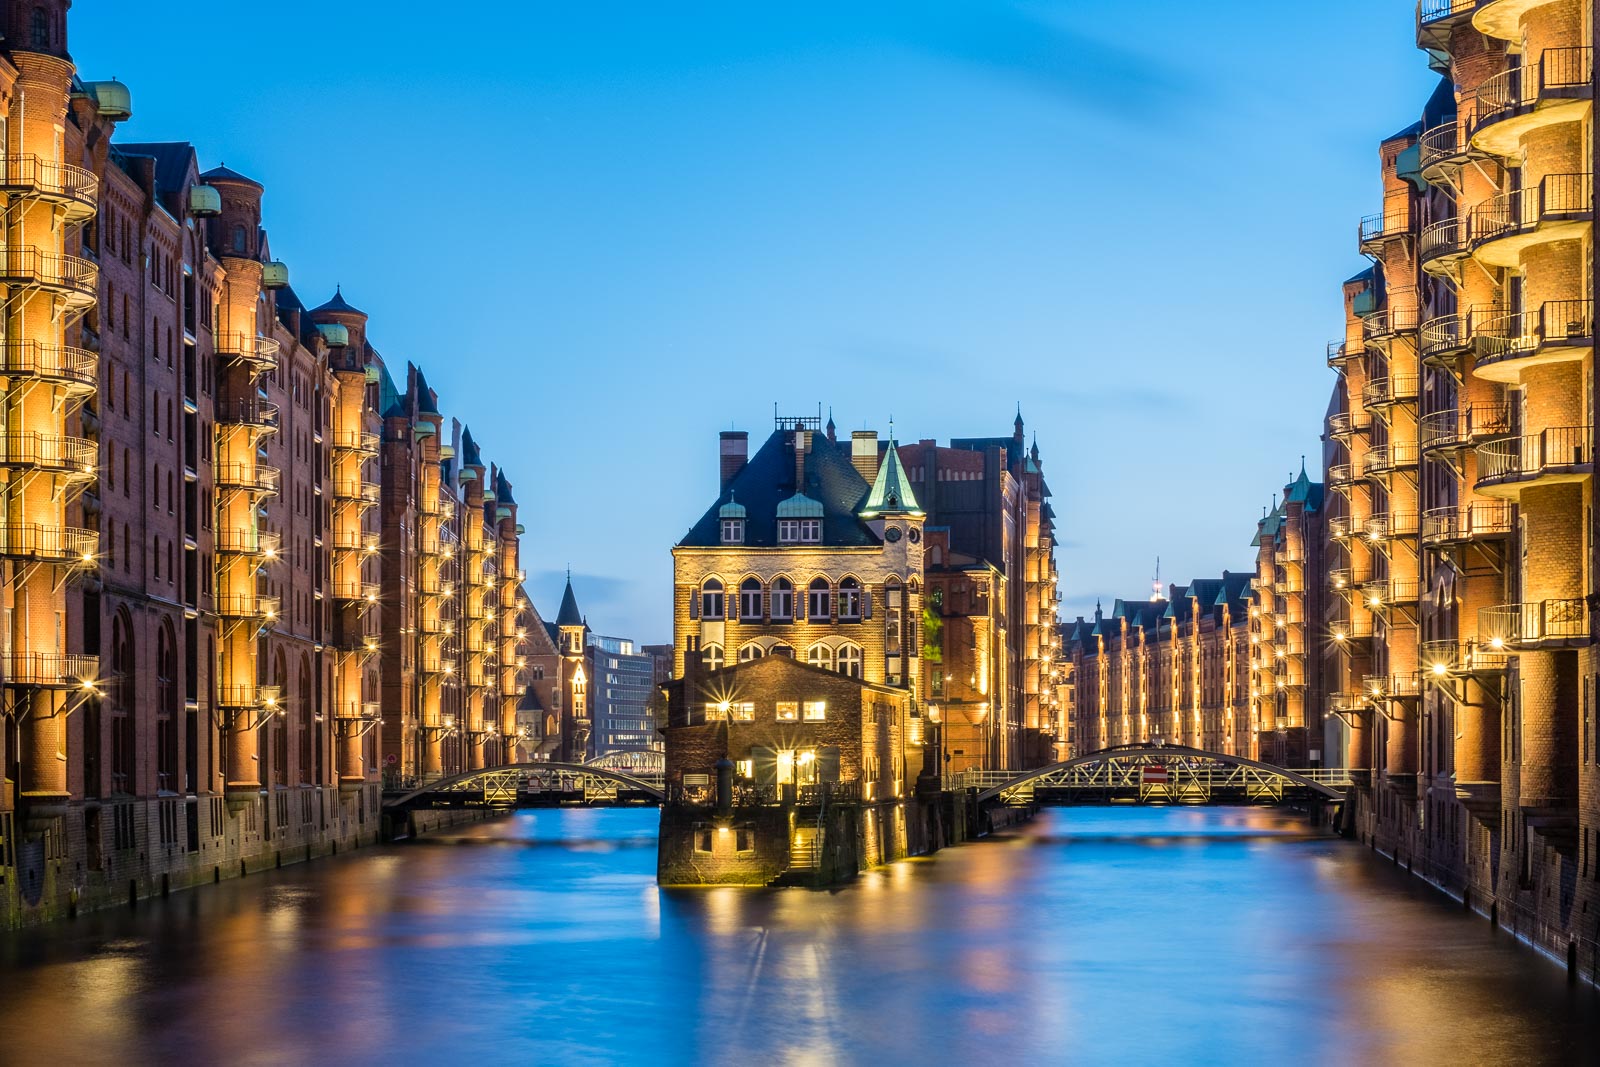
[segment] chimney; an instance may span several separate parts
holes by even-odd
[[[806,488],[805,473],[805,460],[810,447],[810,438],[809,433],[797,424],[793,434],[794,478],[796,493],[804,494]]]
[[[731,482],[746,465],[748,458],[748,433],[743,431],[725,431],[720,434],[720,482],[722,490],[726,491]]]
[[[868,483],[875,481],[879,464],[878,436],[876,430],[853,431],[851,436],[852,450],[851,463]]]

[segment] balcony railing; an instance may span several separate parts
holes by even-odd
[[[99,358],[88,349],[24,340],[0,341],[0,374],[7,377],[34,378],[53,382],[77,391],[94,391],[98,386],[97,371]]]
[[[1480,609],[1478,620],[1478,638],[1492,651],[1536,645],[1544,642],[1586,639],[1589,633],[1589,612],[1584,598],[1560,598]]]
[[[376,604],[381,594],[381,588],[378,583],[362,582],[335,582],[334,589],[334,595],[336,599],[347,601],[356,601],[368,604]]]
[[[214,474],[217,487],[227,489],[258,493],[277,493],[281,483],[281,474],[278,468],[263,464],[226,463],[216,465]]]
[[[1364,355],[1364,349],[1361,343],[1352,343],[1344,341],[1328,342],[1326,353],[1327,364],[1334,369],[1341,366],[1348,360],[1360,358]]]
[[[245,398],[218,402],[215,410],[217,423],[228,425],[240,425],[264,429],[275,430],[279,424],[279,410],[275,404],[256,398]]]
[[[1417,331],[1421,323],[1421,309],[1414,305],[1397,307],[1391,306],[1365,317],[1362,322],[1363,336],[1367,343],[1377,342],[1398,335]],[[1390,293],[1391,301],[1400,294]]]
[[[94,476],[98,461],[98,448],[95,442],[79,437],[32,432],[0,434],[0,466],[58,472],[82,476]]]
[[[282,687],[249,683],[218,685],[216,692],[217,707],[224,709],[242,710],[262,708],[276,708],[282,705],[283,699]]]
[[[215,346],[218,355],[225,359],[248,363],[257,374],[277,366],[280,350],[280,344],[272,339],[243,334],[225,334],[217,336]]]
[[[1363,251],[1409,233],[1413,226],[1416,213],[1414,202],[1408,193],[1387,198],[1382,212],[1361,219],[1359,227],[1359,245]]]
[[[1592,97],[1593,49],[1585,46],[1544,49],[1536,61],[1503,72],[1480,84],[1475,94],[1476,112],[1471,128],[1474,138],[1491,126],[1521,116],[1529,115],[1543,107],[1566,103],[1569,109]],[[1512,143],[1496,144],[1497,150]]]
[[[1515,313],[1503,311],[1494,315],[1473,313],[1472,338],[1479,367],[1491,367],[1496,364],[1545,354],[1544,362],[1580,357],[1583,351],[1592,349],[1594,332],[1594,307],[1592,299],[1571,299],[1545,302],[1536,310]],[[1570,353],[1553,352],[1558,349],[1573,349]]]
[[[99,533],[95,530],[62,525],[0,521],[0,557],[66,566],[91,566],[95,564],[99,545]]]
[[[281,535],[248,529],[234,528],[219,528],[215,535],[215,547],[217,552],[230,555],[257,556],[276,556],[281,549]]]
[[[1367,697],[1374,700],[1383,699],[1417,697],[1421,690],[1420,680],[1416,672],[1406,674],[1370,675],[1363,677],[1363,690]]]
[[[62,206],[68,222],[74,222],[89,218],[94,214],[98,198],[99,179],[93,172],[81,167],[42,158],[36,155],[16,155],[0,158],[0,188],[8,193],[48,200]]]
[[[1369,476],[1383,475],[1398,469],[1414,467],[1419,463],[1419,450],[1416,442],[1393,442],[1370,448],[1363,458],[1363,474]]]
[[[1429,546],[1504,538],[1512,532],[1512,505],[1503,501],[1476,501],[1469,504],[1431,509],[1423,516],[1422,539]]]
[[[378,452],[380,439],[378,433],[346,431],[348,432],[336,432],[333,436],[332,446],[336,452],[347,452],[365,455],[374,455]]]
[[[1372,379],[1365,384],[1362,394],[1364,403],[1368,408],[1380,407],[1416,400],[1420,385],[1418,375],[1395,374],[1385,377]]]
[[[80,257],[45,251],[36,246],[0,248],[0,282],[10,285],[32,287],[52,291],[69,306],[81,309],[92,305],[97,298],[98,265]]]
[[[1425,268],[1442,262],[1446,264],[1453,259],[1459,259],[1467,253],[1469,245],[1469,229],[1465,218],[1450,218],[1436,221],[1424,227],[1419,239],[1419,261]]]
[[[1330,588],[1337,592],[1344,593],[1354,590],[1369,580],[1365,571],[1348,568],[1333,568],[1328,572]]]
[[[1463,410],[1452,409],[1428,413],[1422,417],[1419,427],[1422,451],[1465,447],[1482,438],[1504,435],[1509,432],[1510,425],[1508,404],[1473,404]]]
[[[274,596],[251,594],[228,594],[218,594],[214,599],[215,609],[219,616],[226,619],[257,620],[261,619],[270,620],[277,618],[280,608],[280,599]]]
[[[1471,247],[1476,250],[1491,242],[1535,232],[1543,228],[1592,219],[1593,209],[1593,175],[1589,173],[1549,174],[1534,187],[1503,193],[1485,200],[1473,209],[1469,217]],[[1516,266],[1514,260],[1503,263],[1494,260],[1491,265]],[[1552,239],[1565,239],[1568,235],[1564,232],[1552,234]]]
[[[344,721],[372,722],[380,720],[382,716],[380,702],[364,702],[354,703],[346,702],[336,706],[335,718]]]
[[[1488,442],[1478,446],[1478,487],[1483,487],[1553,478],[1563,479],[1592,473],[1592,446],[1593,428],[1589,426],[1551,427],[1534,434]]]
[[[1371,639],[1374,635],[1374,628],[1371,614],[1364,614],[1356,618],[1334,620],[1329,626],[1329,636],[1337,648],[1349,641]]]
[[[1429,319],[1423,323],[1420,332],[1420,350],[1423,360],[1433,360],[1448,357],[1463,352],[1469,343],[1467,315],[1452,314]]]
[[[48,652],[10,651],[0,653],[0,670],[3,674],[3,684],[15,687],[46,688],[76,688],[95,681],[99,674],[99,657],[95,655]]]
[[[1495,672],[1506,668],[1508,658],[1505,650],[1493,650],[1476,640],[1461,641],[1426,641],[1421,647],[1424,677],[1432,676],[1437,677],[1444,676]]]
[[[1371,516],[1367,519],[1364,526],[1364,534],[1367,540],[1374,542],[1382,542],[1395,537],[1408,536],[1418,533],[1419,523],[1417,514],[1412,512],[1391,511]]]
[[[380,499],[380,487],[375,483],[343,481],[335,484],[334,498],[341,503],[347,502],[358,504],[364,507],[376,506]]]
[[[1364,602],[1369,609],[1416,603],[1419,598],[1419,583],[1417,578],[1392,577],[1376,579],[1363,584],[1362,591]]]

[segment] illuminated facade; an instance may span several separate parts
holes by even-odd
[[[1418,121],[1380,144],[1382,210],[1360,224],[1360,249],[1374,265],[1344,284],[1347,330],[1327,353],[1340,382],[1327,430],[1337,449],[1328,469],[1329,560],[1323,580],[1337,593],[1326,622],[1340,655],[1330,665],[1326,710],[1346,724],[1348,764],[1358,782],[1350,810],[1358,835],[1592,974],[1597,947],[1583,913],[1600,903],[1600,791],[1595,724],[1600,672],[1594,645],[1594,451],[1593,5],[1572,0],[1421,0],[1416,39],[1443,78]]]
[[[383,420],[383,363],[366,339],[366,317],[339,298],[310,311],[296,297],[262,227],[263,185],[226,167],[202,169],[191,144],[120,142],[115,126],[132,112],[128,91],[117,82],[80,83],[66,53],[66,2],[0,5],[0,86],[8,231],[0,382],[8,428],[0,464],[8,513],[0,541],[5,622],[0,659],[6,718],[0,737],[0,897],[8,923],[24,923],[377,840],[384,722],[401,714],[384,706],[382,616],[390,603],[420,599],[398,570],[413,558],[386,545],[380,517],[380,437],[393,428]],[[457,494],[472,514],[450,527],[464,541],[459,726],[438,739],[463,767],[524,752],[517,715],[523,680],[517,614],[532,607],[521,594],[515,506],[502,473],[435,457],[452,484],[484,481]]]
[[[1253,627],[1252,574],[1225,572],[1220,579],[1199,579],[1182,586],[1172,585],[1151,600],[1116,600],[1109,616],[1097,606],[1095,616],[1062,625],[1064,666],[1075,756],[1111,747],[1158,740],[1233,755],[1251,756],[1256,743],[1252,727],[1251,658]]]

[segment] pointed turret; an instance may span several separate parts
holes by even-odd
[[[583,627],[583,615],[578,608],[569,572],[565,589],[555,622],[558,628],[577,627]]]
[[[916,499],[910,480],[906,475],[899,459],[897,442],[891,439],[866,503],[859,513],[863,519],[871,519],[893,514],[920,516],[924,514]]]

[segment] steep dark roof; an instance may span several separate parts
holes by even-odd
[[[366,314],[347,302],[342,296],[342,287],[336,285],[336,291],[332,298],[319,307],[312,309],[313,313],[320,312],[336,312],[360,314]]]
[[[506,479],[503,472],[497,472],[495,489],[498,502],[504,505],[510,505],[515,503],[511,490],[510,484]]]
[[[200,174],[200,180],[209,183],[215,181],[236,182],[250,184],[259,189],[265,189],[259,182],[225,166],[219,166]]]
[[[470,433],[470,429],[466,427],[463,431],[461,442],[462,466],[483,466],[480,450]]]
[[[952,438],[948,445],[953,449],[981,452],[997,447],[1004,449],[1008,466],[1016,462],[1022,450],[1022,443],[1014,437],[989,437],[985,438]]]
[[[556,627],[580,626],[584,625],[583,617],[577,605],[571,582],[569,576],[558,612],[556,620]]]
[[[800,492],[823,506],[822,544],[833,546],[876,546],[881,542],[857,515],[871,488],[850,461],[848,443],[831,442],[821,434],[811,435],[811,449],[804,461],[804,486],[795,487],[791,431],[774,432],[728,486],[747,513],[744,546],[767,547],[777,546],[777,505]],[[707,547],[721,545],[719,510],[728,497],[724,491],[680,541],[680,546]]]
[[[419,368],[416,375],[416,384],[418,407],[418,412],[428,414],[439,414],[431,389],[427,385],[424,375]]]
[[[172,192],[182,188],[188,177],[190,164],[195,157],[195,151],[191,142],[136,142],[113,144],[113,151],[125,157],[145,157],[155,160],[155,179],[160,192]]]

